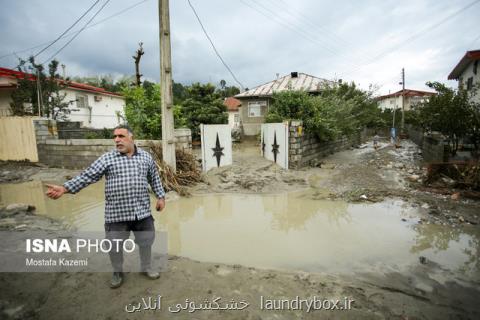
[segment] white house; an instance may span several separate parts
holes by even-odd
[[[475,50],[471,51],[467,51],[466,53],[451,72],[448,77],[449,80],[458,80],[458,84],[459,88],[463,88],[472,93],[472,98],[474,102],[480,103],[480,62],[479,64],[480,56],[480,50]],[[476,87],[476,93],[474,91]]]
[[[95,128],[112,128],[122,122],[120,116],[124,115],[125,98],[120,94],[106,91],[105,89],[74,82],[68,82],[68,86],[60,92],[66,95],[63,101],[72,101],[71,107],[72,111],[69,116],[69,121],[81,121],[84,127]],[[21,79],[26,76],[33,81],[35,81],[35,76],[9,69],[4,68],[0,68],[0,116],[8,116],[12,114],[10,106],[11,98],[11,93],[17,88],[17,79]]]
[[[376,99],[378,104],[378,107],[383,110],[388,109],[402,109],[402,104],[404,100],[405,103],[405,111],[410,110],[412,106],[423,102],[435,94],[434,92],[422,91],[421,90],[405,89],[397,92],[377,97]]]
[[[228,113],[228,123],[231,129],[236,128],[240,126],[240,119],[239,108],[241,105],[241,101],[233,97],[229,97],[225,99],[223,104],[226,106]]]

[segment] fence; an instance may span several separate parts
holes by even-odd
[[[33,162],[38,162],[38,157],[36,145],[36,136],[33,121],[34,117],[0,117],[0,160],[13,160],[20,161],[27,160]]]

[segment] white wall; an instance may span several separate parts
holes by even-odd
[[[230,127],[231,128],[233,129],[234,127],[239,126],[240,122],[240,115],[238,111],[236,112],[229,111],[228,114],[228,123]],[[237,122],[235,122],[235,115],[237,115]]]
[[[480,103],[480,60],[478,63],[477,70],[477,74],[475,75],[473,71],[474,67],[474,62],[471,62],[463,72],[461,76],[461,85],[462,83],[464,89],[467,89],[467,84],[468,78],[473,77],[473,86],[477,86],[477,90],[476,94],[472,98],[474,102]],[[460,81],[459,84],[460,86]]]
[[[380,100],[377,101],[378,105],[380,109],[384,110],[388,108],[393,110],[394,108],[401,109],[402,109],[402,96],[397,96],[399,97],[391,97]],[[407,111],[411,109],[412,105],[414,105],[422,102],[429,98],[428,96],[419,96],[407,97],[406,95],[405,100],[405,111]]]
[[[112,95],[96,94],[79,90],[74,90],[69,88],[62,91],[67,94],[64,100],[65,101],[77,100],[77,95],[85,95],[87,98],[88,106],[91,106],[91,119],[90,116],[90,110],[87,108],[79,108],[76,101],[69,107],[72,109],[78,109],[78,111],[72,111],[69,116],[69,121],[82,121],[84,127],[99,128],[97,129],[106,128],[112,128],[119,124],[120,122],[116,114],[117,111],[124,115],[124,111],[125,101],[123,97],[114,96]],[[95,101],[95,96],[101,97],[101,101]]]

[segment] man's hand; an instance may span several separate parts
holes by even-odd
[[[156,210],[158,211],[162,211],[164,209],[165,205],[165,199],[163,198],[158,198],[157,201],[156,206]]]
[[[49,198],[53,199],[57,199],[61,197],[64,193],[67,193],[67,189],[63,186],[54,185],[48,184],[46,184],[48,190],[46,194]]]

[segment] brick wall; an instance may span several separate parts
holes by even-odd
[[[294,120],[290,122],[289,133],[289,168],[296,169],[313,164],[322,158],[335,152],[345,150],[357,145],[366,140],[367,135],[367,131],[365,130],[357,134],[347,137],[346,136],[333,141],[323,142],[319,141],[314,134],[304,132],[302,121]]]

